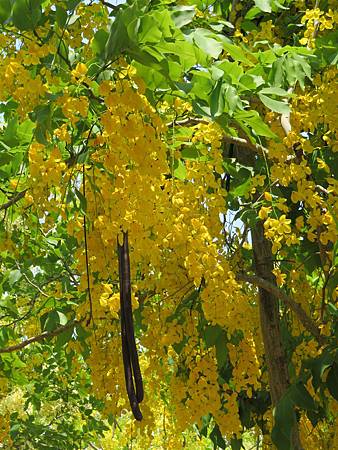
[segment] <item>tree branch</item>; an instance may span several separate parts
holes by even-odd
[[[310,317],[306,313],[300,304],[299,304],[277,287],[272,284],[268,281],[264,279],[254,275],[248,275],[241,273],[237,275],[237,279],[241,281],[247,282],[263,289],[270,293],[281,300],[295,313],[302,324],[307,331],[314,336],[314,337],[320,345],[324,345],[326,341],[325,336],[322,336],[319,329]]]
[[[7,209],[16,203],[25,196],[27,189],[23,191],[22,191],[11,197],[9,201],[1,205],[0,206],[0,212],[1,210],[5,210]]]
[[[32,281],[29,278],[25,272],[23,272],[18,262],[16,260],[15,262],[18,269],[19,269],[23,276],[29,284],[33,287],[45,297],[49,298],[49,295],[44,292],[41,288]]]
[[[89,446],[95,450],[100,450],[99,447],[97,447],[94,443],[90,442],[89,441]]]
[[[227,143],[231,143],[240,146],[245,147],[258,153],[268,154],[268,149],[262,145],[253,143],[246,139],[238,137],[227,135],[223,135],[223,140]],[[184,120],[174,121],[166,124],[167,128],[171,128],[175,126],[192,126],[200,124],[207,124],[212,123],[204,119],[192,118],[182,119]]]
[[[114,10],[118,10],[120,9],[122,4],[115,5],[111,3],[104,0],[100,0],[100,3],[105,6],[114,11]]]
[[[71,322],[70,322],[65,325],[58,327],[54,330],[49,332],[44,332],[41,334],[24,340],[20,343],[4,348],[0,348],[0,354],[14,352],[20,350],[29,345],[35,342],[39,342],[50,337],[54,337],[64,332],[73,327],[77,324],[81,323],[81,320],[76,320]]]
[[[255,152],[265,154],[267,155],[269,152],[267,148],[259,144],[255,144],[245,139],[228,135],[223,135],[223,140],[228,143],[232,143],[239,146],[245,147]]]

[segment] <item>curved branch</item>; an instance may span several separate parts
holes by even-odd
[[[248,275],[241,273],[237,275],[237,280],[247,282],[261,288],[270,293],[284,302],[296,315],[304,327],[317,341],[320,345],[324,345],[326,341],[326,338],[320,334],[320,329],[316,325],[312,319],[308,316],[300,304],[299,304],[276,286],[272,284],[268,281],[255,275]]]
[[[27,189],[25,190],[20,192],[10,198],[10,200],[0,206],[0,212],[1,210],[5,210],[7,209],[16,203],[25,196]]]
[[[222,138],[224,142],[232,144],[239,146],[245,147],[255,152],[264,154],[268,155],[268,149],[262,145],[253,143],[246,139],[238,137],[227,135],[223,135]],[[178,121],[174,121],[166,124],[167,128],[171,128],[175,126],[194,126],[200,124],[207,124],[212,123],[204,119],[194,118],[183,119]]]
[[[4,348],[0,348],[0,354],[9,353],[20,350],[29,345],[35,342],[39,342],[50,337],[54,337],[64,332],[78,324],[81,323],[81,320],[75,320],[65,325],[58,327],[54,330],[49,332],[44,332],[39,335],[24,340],[20,343]]]

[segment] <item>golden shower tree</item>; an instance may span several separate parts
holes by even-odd
[[[1,113],[0,148],[0,444],[7,449],[118,449],[245,448],[249,441],[259,448],[297,449],[331,449],[337,446],[338,355],[337,350],[337,273],[338,187],[336,130],[337,88],[335,16],[332,1],[259,0],[244,2],[223,0],[151,1],[131,0],[118,5],[105,1],[4,0],[0,4],[0,109]]]

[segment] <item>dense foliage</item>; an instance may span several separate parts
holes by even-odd
[[[130,0],[118,6],[105,1],[4,0],[0,2],[0,115],[0,443],[5,449],[169,449],[244,448],[249,444],[262,448],[325,450],[338,448],[337,260],[338,202],[337,120],[336,16],[333,1],[256,0],[243,2],[226,0]],[[131,413],[125,386],[121,352],[118,247],[127,231],[129,236],[134,322],[146,395],[141,405],[143,420],[136,423]]]

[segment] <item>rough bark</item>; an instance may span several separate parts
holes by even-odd
[[[289,387],[290,383],[286,356],[282,341],[280,327],[279,304],[278,299],[271,293],[260,287],[259,294],[260,321],[269,380],[272,404],[274,407]],[[275,280],[272,272],[273,268],[273,261],[270,241],[265,238],[263,225],[260,220],[252,230],[252,241],[254,256],[255,271],[257,276],[262,278],[275,285]],[[302,450],[299,436],[298,427],[295,427],[292,433],[292,441],[294,450]]]
[[[260,322],[269,381],[272,404],[273,408],[278,402],[289,387],[290,382],[286,354],[283,345],[280,328],[279,300],[273,293],[266,290],[263,287],[259,287],[259,298]],[[252,243],[254,256],[255,274],[258,277],[265,280],[278,289],[273,273],[273,259],[271,243],[265,237],[263,224],[260,220],[252,229]],[[260,152],[255,152],[243,144],[240,144],[235,146],[235,156],[239,163],[255,167]],[[292,444],[294,450],[303,450],[299,436],[298,426],[296,426],[292,432]]]

